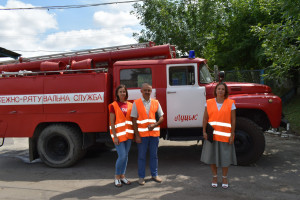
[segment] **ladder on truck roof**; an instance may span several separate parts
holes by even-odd
[[[25,62],[30,62],[47,60],[52,59],[57,59],[61,58],[77,56],[84,55],[101,53],[105,53],[115,51],[131,49],[145,48],[155,46],[155,43],[150,41],[150,42],[141,43],[125,45],[108,47],[93,49],[76,51],[47,55],[40,56],[27,58],[19,58],[19,61],[20,63]],[[9,60],[11,61],[7,61],[1,62],[1,64],[5,64],[16,63],[16,61],[14,60]],[[174,49],[172,47],[170,51],[173,53],[170,55],[173,55]]]
[[[107,65],[108,61],[104,60],[100,60],[97,65],[90,69],[88,68],[76,68],[70,67],[74,64],[65,64],[64,69],[61,68],[60,64],[64,62],[63,59],[68,60],[74,59],[78,56],[79,57],[89,55],[95,55],[92,61],[97,60],[95,56],[105,54],[104,59],[107,55],[109,60],[113,54],[112,53],[116,52],[117,57],[119,60],[126,59],[122,53],[120,58],[118,53],[118,51],[122,52],[124,50],[129,51],[129,55],[128,60],[133,59],[152,59],[169,58],[176,58],[175,46],[170,44],[166,45],[161,45],[155,46],[155,43],[150,41],[150,42],[117,46],[108,47],[95,49],[84,50],[71,52],[40,56],[27,58],[20,58],[19,61],[8,61],[0,63],[0,77],[21,76],[34,75],[52,73],[61,73],[86,72],[92,71],[99,72],[103,72],[107,71]],[[44,62],[44,68],[42,71],[40,68],[44,61],[49,61],[48,63]],[[138,49],[137,57],[132,56],[132,52],[137,52]],[[149,53],[140,53],[145,52],[146,48],[149,48]],[[102,62],[106,65],[101,65]],[[51,65],[51,59],[53,63]],[[48,69],[45,65],[48,65]]]
[[[145,43],[141,43],[133,44],[118,46],[107,47],[94,49],[85,50],[63,53],[48,55],[34,57],[26,58],[27,59],[22,61],[25,62],[40,61],[43,60],[54,59],[59,58],[76,56],[81,55],[93,54],[100,53],[122,50],[137,48],[142,48],[151,47],[155,45],[155,43],[153,42],[147,42]],[[28,59],[29,61],[26,60]]]

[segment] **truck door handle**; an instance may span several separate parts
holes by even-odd
[[[171,94],[176,93],[176,91],[169,91],[166,93]]]
[[[13,111],[9,112],[9,114],[16,114],[18,112],[16,111]]]
[[[69,113],[76,113],[78,111],[74,110],[70,110],[72,111],[69,111]]]

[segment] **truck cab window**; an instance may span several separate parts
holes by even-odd
[[[126,85],[127,88],[137,88],[141,87],[143,83],[150,83],[148,84],[152,85],[152,73],[150,68],[138,68],[133,69],[126,69],[120,70],[120,83]]]
[[[177,66],[173,67],[170,67],[169,70],[169,83],[171,86],[186,85],[194,85],[195,83],[195,73],[194,66]]]
[[[200,65],[199,75],[200,79],[200,83],[209,83],[213,82],[213,79],[210,73],[206,64],[201,64],[203,65]]]

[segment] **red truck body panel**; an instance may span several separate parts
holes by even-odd
[[[279,117],[282,113],[282,103],[280,98],[271,94],[267,95],[261,94],[252,94],[251,96],[246,94],[242,94],[240,95],[231,95],[228,97],[234,100],[235,100],[237,109],[238,108],[251,109],[255,109],[262,110],[267,115],[272,127],[279,127],[281,122],[281,117]],[[268,100],[272,100],[271,102]],[[275,105],[277,106],[272,106]]]
[[[111,94],[109,85],[110,81],[109,76],[105,73],[88,73],[84,74],[71,74],[39,76],[17,77],[4,78],[0,79],[1,89],[1,94],[7,96],[1,98],[0,115],[1,119],[7,119],[0,121],[0,137],[31,137],[38,124],[48,122],[70,122],[78,124],[83,132],[105,132],[108,130],[107,109]],[[16,105],[8,105],[12,103]],[[104,94],[99,95],[100,92]]]

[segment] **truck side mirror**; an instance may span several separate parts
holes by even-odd
[[[219,78],[219,73],[218,66],[216,65],[214,65],[214,80],[217,82]]]
[[[222,82],[224,80],[225,76],[225,72],[224,71],[220,71],[219,74],[219,82]]]

